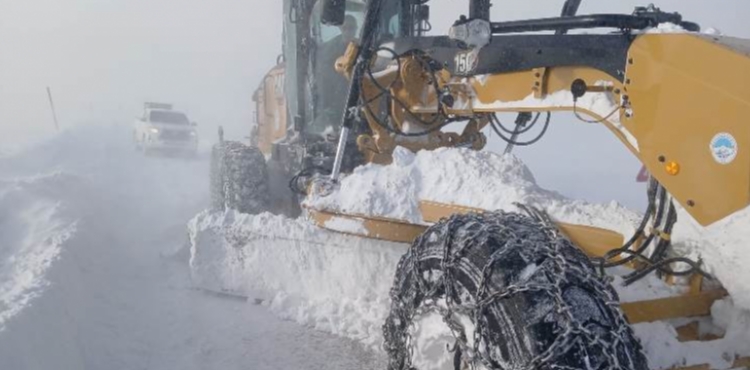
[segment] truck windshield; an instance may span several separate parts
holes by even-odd
[[[155,122],[171,124],[188,125],[189,121],[187,117],[183,114],[178,112],[164,111],[151,111],[149,117],[151,122]]]

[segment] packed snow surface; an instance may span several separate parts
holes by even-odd
[[[382,368],[380,358],[357,342],[282,320],[264,308],[243,300],[219,298],[196,289],[189,278],[186,222],[208,204],[208,161],[203,157],[193,160],[145,156],[131,147],[129,126],[91,126],[65,132],[45,144],[0,160],[0,370],[97,369],[360,369]]]
[[[255,294],[282,317],[352,338],[377,348],[382,340],[381,326],[388,310],[389,292],[397,262],[408,246],[354,237],[314,227],[308,220],[268,215],[241,215],[234,212],[218,213],[204,212],[190,222],[191,263],[194,279],[207,287]],[[358,168],[350,175],[342,179],[339,189],[328,196],[308,200],[308,206],[353,214],[366,214],[424,224],[419,209],[419,200],[430,200],[491,210],[517,211],[516,202],[532,205],[545,210],[555,219],[566,222],[614,229],[629,238],[641,216],[615,203],[595,204],[570,199],[537,185],[530,170],[517,157],[460,149],[443,149],[415,154],[397,147],[393,164],[386,166],[369,164]],[[736,355],[750,355],[750,324],[747,313],[727,299],[716,304],[712,313],[714,323],[702,323],[702,332],[726,333],[725,338],[706,345],[679,342],[673,325],[658,323],[637,324],[634,329],[647,347],[646,354],[654,367],[666,368],[677,365],[709,363],[718,368],[727,368]],[[670,286],[652,275],[627,288],[622,286],[618,271],[614,271],[616,286],[623,302],[660,298],[684,293],[685,288]],[[440,320],[420,324],[418,343],[433,349],[446,332],[436,328]],[[449,365],[444,359],[421,355],[415,360],[432,366]],[[329,225],[334,230],[353,232],[358,226],[335,220]],[[739,254],[743,244],[727,246],[735,260],[748,258]],[[703,252],[706,245],[693,240],[695,248]],[[686,239],[677,239],[678,248],[685,249]],[[741,295],[742,291],[735,289],[732,293]],[[733,271],[741,276],[746,272]]]
[[[30,305],[34,298],[38,297],[49,284],[46,273],[54,261],[59,257],[62,245],[74,234],[76,227],[75,221],[64,219],[60,214],[61,205],[50,194],[50,186],[58,186],[66,181],[63,174],[57,173],[51,175],[12,181],[0,181],[0,235],[2,235],[2,248],[0,248],[0,333],[5,328],[5,324],[25,308]]]

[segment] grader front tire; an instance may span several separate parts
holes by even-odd
[[[270,201],[268,181],[268,171],[265,158],[259,149],[232,141],[224,141],[214,146],[212,150],[210,176],[211,207],[216,210],[234,209],[242,213],[257,214],[268,210]]]
[[[391,294],[392,306],[384,327],[385,347],[389,357],[389,369],[410,369],[410,326],[426,312],[439,312],[445,322],[451,322],[454,334],[473,346],[458,343],[465,362],[474,362],[490,369],[622,369],[648,370],[647,361],[637,340],[617,304],[618,296],[610,284],[598,276],[594,267],[583,253],[555,230],[544,226],[534,219],[517,214],[500,213],[456,215],[431,227],[417,239],[399,264]],[[472,323],[456,330],[457,317],[462,315]]]

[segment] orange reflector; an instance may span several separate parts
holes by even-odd
[[[666,164],[665,169],[668,174],[674,176],[679,174],[680,170],[680,166],[677,162],[671,161]]]

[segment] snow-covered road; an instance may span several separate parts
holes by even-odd
[[[53,141],[24,154],[0,160],[0,369],[354,369],[382,368],[382,359],[363,348],[362,344],[277,319],[263,307],[236,300],[217,298],[192,289],[186,261],[186,222],[206,205],[208,161],[204,159],[145,158],[130,147],[126,127],[89,127],[65,133]]]

